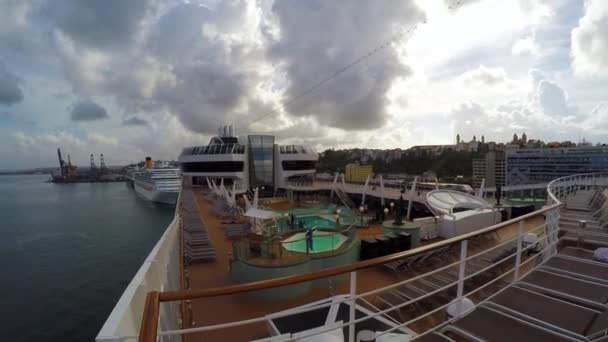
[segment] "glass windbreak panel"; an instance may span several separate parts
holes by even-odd
[[[252,187],[266,186],[273,187],[274,183],[274,158],[273,154],[274,148],[274,137],[270,136],[249,136],[248,139],[250,147],[249,160],[250,158],[250,179]]]

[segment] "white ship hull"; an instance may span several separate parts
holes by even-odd
[[[137,181],[134,181],[134,188],[137,194],[150,201],[161,203],[170,204],[176,204],[179,192],[180,191],[161,191],[155,188],[154,186]]]

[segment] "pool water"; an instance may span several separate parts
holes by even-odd
[[[338,249],[346,241],[346,237],[341,234],[319,231],[315,231],[313,234],[313,249],[308,252],[311,253],[319,253],[326,252]],[[305,253],[307,252],[307,243],[305,233],[297,233],[283,241],[283,247],[290,251]]]
[[[318,227],[327,228],[331,228],[335,229],[336,225],[335,221],[330,220],[319,216],[303,216],[301,217],[296,217],[295,222],[296,226],[299,226],[300,222],[303,222],[305,228],[311,228]]]

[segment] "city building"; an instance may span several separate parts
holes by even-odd
[[[506,151],[506,181],[507,185],[546,183],[556,178],[574,174],[604,171],[608,169],[608,147],[586,147],[574,147],[568,148],[564,147],[532,149],[512,149]]]
[[[412,154],[418,157],[423,156],[439,156],[445,149],[449,148],[453,148],[457,145],[418,145],[410,148],[409,151]]]
[[[455,150],[458,151],[472,152],[476,152],[479,148],[480,142],[477,141],[475,137],[474,138],[474,139],[469,142],[462,142],[459,144],[455,146]]]
[[[483,179],[485,179],[485,186],[490,187],[494,187],[498,185],[505,185],[505,152],[496,148],[495,144],[491,143],[489,146],[489,150],[483,158],[477,158],[472,160],[473,176],[472,181],[474,187],[479,187]]]
[[[373,174],[373,169],[372,165],[361,165],[357,163],[352,163],[345,166],[345,181],[350,182],[365,182],[368,176],[369,175]]]
[[[401,159],[403,153],[401,149],[395,149],[387,151],[386,161],[388,162]]]
[[[276,145],[274,136],[266,135],[253,135],[237,138],[232,126],[220,127],[219,134],[211,139],[209,145],[184,148],[178,160],[181,166],[183,178],[186,185],[206,185],[206,178],[215,179],[218,185],[222,182],[229,190],[234,183],[236,192],[241,193],[249,189],[259,187],[267,193],[286,188],[290,182],[312,182],[319,157],[313,147],[298,145]]]
[[[424,182],[433,182],[437,181],[437,174],[435,171],[431,170],[428,170],[422,173],[422,179],[420,179]]]
[[[467,142],[461,141],[459,136],[457,136],[457,144],[435,145],[417,145],[410,148],[409,152],[416,156],[437,156],[441,155],[444,151],[449,150],[457,151],[462,152],[475,152],[479,150],[480,143],[474,135],[473,140]]]

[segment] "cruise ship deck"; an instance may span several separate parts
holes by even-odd
[[[172,231],[179,249],[173,252],[180,264],[180,285],[137,288],[140,304],[130,302],[129,311],[139,334],[121,334],[123,340],[136,339],[140,341],[166,340],[205,341],[209,340],[246,341],[355,341],[413,340],[422,341],[511,341],[515,339],[541,341],[602,341],[608,338],[608,264],[595,259],[594,253],[599,248],[608,246],[608,233],[605,228],[608,208],[608,174],[566,176],[548,184],[548,204],[537,211],[485,228],[452,238],[431,240],[416,248],[380,257],[262,281],[244,282],[234,279],[234,268],[243,258],[233,246],[226,229],[237,223],[218,212],[217,203],[205,189],[185,189],[180,196],[181,200]],[[205,252],[189,252],[191,232],[199,229]],[[355,229],[359,240],[384,234],[381,226]],[[152,261],[170,273],[176,269],[174,260],[167,263]],[[284,291],[309,284],[305,291]],[[145,303],[141,302],[141,294],[147,294]],[[270,262],[267,266],[270,270],[277,265]],[[194,262],[197,256],[202,256],[201,262]]]
[[[339,293],[348,293],[349,285],[348,278],[334,283],[331,291],[326,287],[318,287],[304,295],[291,298],[270,300],[247,294],[224,296],[192,300],[189,321],[192,326],[197,326],[197,322],[213,325],[233,321],[238,321],[250,319],[317,301]],[[195,189],[195,199],[210,239],[216,248],[216,257],[214,261],[205,263],[197,263],[185,266],[184,270],[189,279],[189,288],[202,289],[220,287],[235,284],[230,275],[230,267],[232,247],[232,241],[226,239],[222,225],[222,219],[214,215],[210,209],[210,203],[206,201],[202,191]],[[435,262],[423,263],[411,272],[396,272],[385,266],[372,267],[358,271],[357,293],[363,293],[414,277],[437,264]],[[250,341],[268,336],[268,327],[266,323],[261,323],[245,328],[236,328],[190,334],[186,335],[186,341],[216,340],[225,339],[229,341]],[[492,243],[500,244],[511,239],[517,235],[517,224],[505,226],[497,233],[497,237]],[[382,225],[372,224],[368,228],[358,229],[357,234],[360,240],[384,235]],[[538,216],[526,221],[524,227],[525,231],[531,231],[543,224],[544,217]],[[369,301],[372,306],[385,304],[383,298],[370,296]],[[457,253],[444,252],[441,257],[457,259]],[[436,242],[440,239],[435,239],[423,243],[427,245]],[[222,308],[217,310],[209,308]]]

